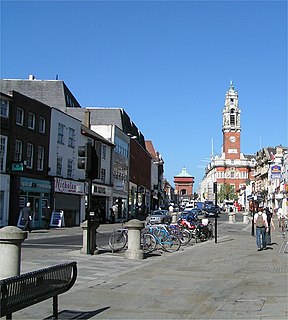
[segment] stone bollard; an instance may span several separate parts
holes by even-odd
[[[249,223],[248,212],[243,212],[243,223],[244,223],[248,224]]]
[[[171,222],[172,224],[176,224],[177,222],[177,216],[178,216],[176,212],[173,212],[172,215],[172,221]]]
[[[229,223],[234,223],[235,222],[234,219],[234,212],[229,212],[228,215],[229,219]]]
[[[87,220],[80,224],[83,231],[83,246],[81,250],[80,251],[81,254],[90,254],[97,254],[98,252],[96,241],[96,231],[99,226],[99,224],[94,222],[91,222],[91,227],[90,225],[91,231],[90,235],[88,235],[88,224]],[[92,252],[88,252],[87,249],[87,244],[88,236],[90,236],[90,247],[92,250]]]
[[[128,230],[128,248],[125,252],[125,258],[130,259],[139,259],[139,260],[144,258],[144,254],[142,249],[141,248],[141,231],[144,227],[144,222],[141,221],[137,219],[132,219],[125,224]]]
[[[19,228],[12,226],[7,226],[0,229],[0,279],[8,278],[9,277],[16,276],[20,275],[21,257],[21,243],[28,237],[28,233],[23,231]]]

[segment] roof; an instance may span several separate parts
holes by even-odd
[[[61,110],[65,112],[67,106],[74,107],[80,107],[79,103],[70,91],[62,80],[38,80],[34,78],[30,80],[6,79],[0,79],[0,90],[6,94],[13,90],[25,95],[31,98],[39,101],[47,105]]]
[[[183,167],[181,173],[180,173],[174,177],[192,177],[192,175],[190,175],[187,171],[185,167]]]

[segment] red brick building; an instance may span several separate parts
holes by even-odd
[[[213,155],[209,164],[206,169],[205,176],[201,184],[201,196],[202,200],[208,199],[213,201],[214,197],[213,188],[213,183],[217,181],[218,188],[218,192],[224,184],[229,185],[233,188],[238,198],[244,197],[245,190],[247,182],[252,179],[252,173],[255,167],[255,155],[244,155],[241,151],[241,118],[240,120],[241,111],[239,107],[238,93],[231,80],[230,85],[225,97],[225,105],[222,111],[222,125],[223,143],[221,155]]]
[[[177,200],[178,204],[181,204],[186,201],[186,202],[189,201],[193,199],[193,191],[194,177],[188,173],[185,167],[184,167],[180,173],[174,177],[175,191],[177,195]]]

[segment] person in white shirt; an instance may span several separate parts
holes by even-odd
[[[256,227],[256,243],[259,251],[266,249],[266,233],[269,229],[267,218],[267,216],[265,212],[263,212],[263,207],[259,207],[258,211],[254,216],[254,224]]]

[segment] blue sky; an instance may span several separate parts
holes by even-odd
[[[30,73],[38,79],[48,80],[58,78],[64,81],[83,107],[90,106],[122,107],[148,140],[152,140],[155,147],[163,156],[165,163],[165,176],[173,186],[173,177],[181,172],[183,165],[195,179],[195,192],[204,174],[204,167],[211,155],[213,139],[214,154],[220,154],[222,145],[222,110],[231,79],[239,93],[239,103],[241,111],[241,152],[245,154],[254,153],[265,146],[288,145],[287,84],[287,1],[5,1],[1,0],[1,78],[27,79]]]

